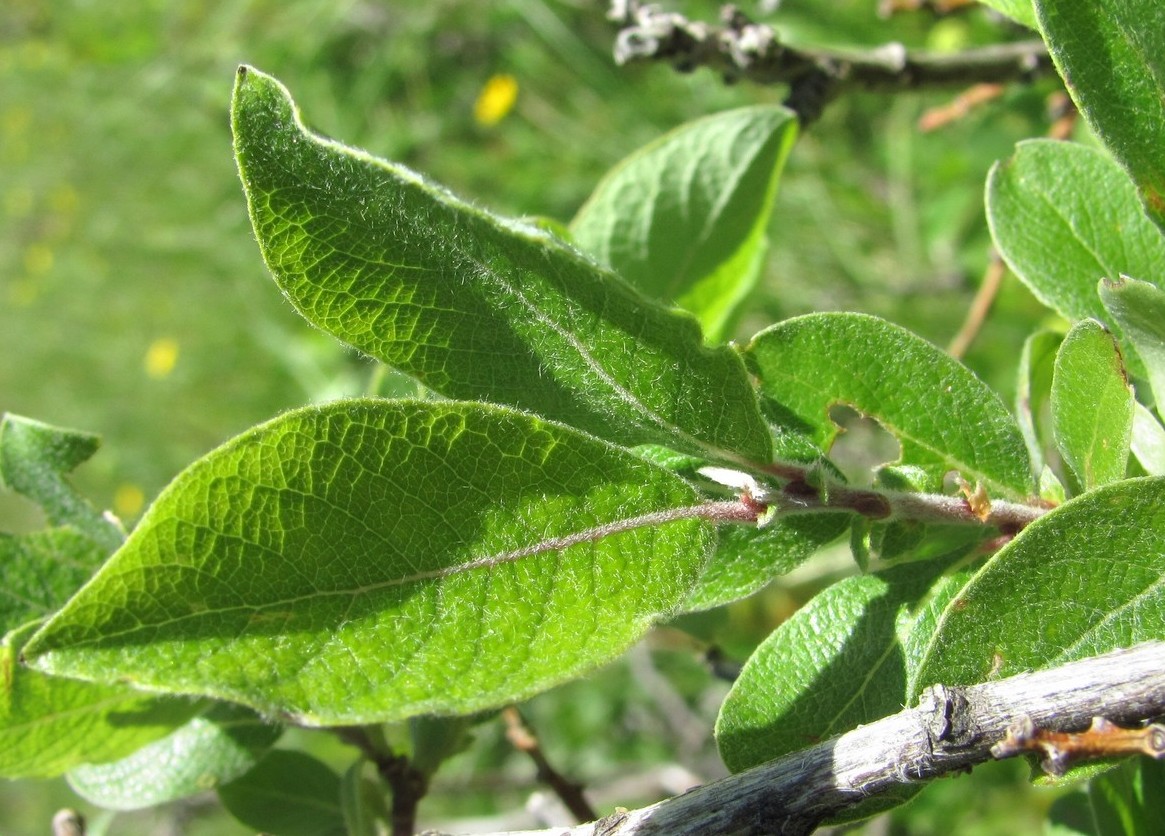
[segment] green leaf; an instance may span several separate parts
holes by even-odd
[[[72,527],[48,529],[21,535],[0,534],[0,634],[32,620],[45,617],[60,607],[96,570],[107,556],[106,551]]]
[[[52,426],[39,421],[7,413],[0,418],[0,484],[31,499],[41,506],[52,525],[72,525],[108,553],[117,548],[125,537],[119,525],[93,508],[72,486],[64,476],[95,454],[99,444],[99,438],[92,434]]]
[[[251,770],[242,777],[220,787],[218,793],[221,802],[232,815],[246,826],[276,836],[342,836],[346,833],[341,803],[341,778],[319,760],[301,752],[277,749],[270,752]]]
[[[142,809],[210,790],[241,776],[253,767],[282,734],[282,727],[265,722],[250,710],[228,704],[218,704],[165,737],[143,747],[124,759],[107,764],[79,766],[68,773],[68,781],[73,790],[91,802],[107,809],[126,810]]]
[[[1089,784],[1088,795],[1091,803],[1098,836],[1124,836],[1157,833],[1165,819],[1165,764],[1149,758],[1136,758],[1127,760],[1117,768],[1093,779]]]
[[[1135,403],[1132,429],[1131,450],[1148,475],[1157,476],[1165,475],[1165,430],[1158,419],[1147,409],[1139,403]]]
[[[119,759],[182,725],[201,709],[197,702],[185,699],[159,698],[119,685],[101,685],[53,677],[25,667],[19,661],[22,646],[38,625],[34,623],[7,634],[0,648],[0,776],[11,778],[44,778],[56,776],[85,763],[96,763]]]
[[[729,348],[705,348],[696,322],[689,316],[646,300],[625,282],[552,235],[531,225],[496,217],[467,204],[409,170],[307,132],[286,89],[274,79],[246,66],[239,70],[232,110],[236,154],[261,252],[281,289],[307,319],[345,342],[421,380],[428,387],[448,397],[514,405],[624,444],[659,442],[705,455],[769,462],[772,444],[739,357]]]
[[[789,517],[776,520],[762,527],[725,524],[720,527],[716,550],[684,605],[684,609],[690,611],[710,609],[752,595],[779,576],[788,573],[829,543],[840,537],[851,523],[850,515],[831,513]]]
[[[1045,462],[1044,428],[1050,416],[1050,400],[1055,358],[1063,338],[1061,334],[1045,330],[1034,333],[1025,341],[1021,356],[1016,392],[1016,413],[1018,422],[1026,443],[1033,472],[1038,473],[1044,468]]]
[[[918,612],[926,612],[925,594],[958,554],[939,560],[897,567],[884,573],[849,577],[825,589],[774,631],[751,656],[725,700],[716,724],[716,737],[724,763],[735,773],[901,710],[912,671],[905,640],[911,632]]]
[[[1038,28],[1032,0],[979,0],[984,4],[1007,16],[1011,19],[1034,30]]]
[[[760,105],[715,114],[679,127],[630,156],[604,178],[570,224],[574,242],[649,296],[672,302],[698,316],[708,341],[722,341],[734,310],[756,284],[766,247],[766,231],[775,200],[778,180],[797,133],[796,115],[782,106]]]
[[[1051,667],[1146,641],[1165,639],[1165,478],[1140,478],[1109,484],[1074,498],[1028,526],[991,558],[944,610],[930,642],[918,681],[925,684],[971,685],[989,678]]]
[[[237,438],[192,465],[154,502],[125,545],[32,642],[25,655],[45,670],[99,680],[121,679],[161,690],[215,696],[310,724],[363,724],[429,713],[466,713],[520,699],[612,659],[685,599],[708,556],[714,532],[697,493],[684,480],[625,451],[566,427],[498,406],[457,402],[349,401],[288,413]]]
[[[996,163],[988,177],[986,199],[987,216],[993,240],[1011,269],[1042,302],[1072,321],[1090,317],[1109,321],[1096,290],[1098,280],[1126,274],[1156,280],[1165,261],[1165,238],[1142,213],[1134,186],[1118,165],[1098,151],[1074,144],[1047,140],[1032,140],[1019,143],[1012,158]]]
[[[366,776],[370,762],[364,758],[360,758],[345,772],[341,784],[341,804],[346,836],[382,836],[390,831],[391,815],[386,805],[383,787],[379,782]]]
[[[1151,284],[1122,275],[1117,280],[1100,282],[1099,294],[1105,309],[1122,330],[1142,361],[1159,413],[1165,403],[1165,292]],[[1165,276],[1165,265],[1160,265],[1158,271]]]
[[[995,496],[1022,498],[1031,495],[1034,485],[1021,432],[999,397],[971,372],[948,355],[908,331],[871,316],[847,313],[826,313],[793,318],[760,332],[746,349],[746,361],[758,378],[770,415],[794,431],[809,432],[818,446],[827,450],[839,432],[828,411],[841,403],[872,417],[899,440],[902,450],[901,463],[922,468],[937,484],[949,470],[957,470],[970,482],[980,482]]]
[[[1133,422],[1134,398],[1128,382],[1121,354],[1112,335],[1099,323],[1093,320],[1084,320],[1073,327],[1061,345],[1056,358],[1052,387],[1051,405],[1053,430],[1057,446],[1064,460],[1085,490],[1122,479],[1126,475]]]
[[[1102,3],[1073,0],[1036,0],[1035,6],[1041,32],[1072,97],[1092,127],[1130,173],[1140,191],[1145,207],[1158,225],[1165,229],[1165,92],[1165,20],[1159,0],[1106,0]]]

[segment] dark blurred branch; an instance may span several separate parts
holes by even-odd
[[[620,811],[585,826],[526,832],[525,836],[609,836],[752,834],[808,834],[821,823],[867,800],[941,776],[955,774],[1002,755],[1056,745],[1064,756],[1104,756],[1129,750],[1128,737],[1146,738],[1158,734],[1152,727],[1132,736],[1092,719],[1100,716],[1117,726],[1133,727],[1165,715],[1165,642],[1152,642],[1052,668],[968,687],[931,686],[922,693],[918,706],[860,727],[838,737],[639,810]],[[1159,753],[1165,750],[1155,742],[1138,750]]]
[[[577,821],[588,821],[596,819],[597,815],[583,793],[583,785],[568,779],[549,762],[538,741],[515,706],[509,706],[501,713],[506,726],[506,737],[515,748],[527,754],[536,766],[538,780],[551,788],[571,813],[575,816]]]
[[[807,121],[817,117],[826,103],[837,94],[854,88],[886,92],[987,83],[1005,83],[1030,80],[1054,69],[1043,43],[1038,40],[1001,44],[950,53],[909,51],[897,42],[866,51],[842,51],[823,49],[795,49],[781,43],[774,28],[753,22],[732,4],[723,7],[719,25],[687,20],[684,16],[632,0],[613,0],[608,17],[621,26],[614,48],[616,61],[621,64],[646,60],[667,60],[684,73],[703,66],[722,74],[728,82],[743,79],[762,84],[788,84],[790,88],[787,104]]]

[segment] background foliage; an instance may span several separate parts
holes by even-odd
[[[599,4],[520,0],[509,4],[322,2],[152,2],[102,8],[87,3],[14,1],[0,10],[0,357],[0,409],[92,431],[104,438],[102,452],[76,474],[82,491],[129,520],[186,464],[241,430],[297,405],[376,390],[377,369],[306,328],[272,289],[252,237],[230,152],[227,113],[233,68],[243,61],[270,69],[291,87],[315,128],[422,171],[497,211],[569,220],[613,163],[680,123],[726,107],[779,102],[780,91],[725,85],[707,73],[680,76],[663,66],[615,68],[609,58],[612,31]],[[1059,85],[1050,80],[1005,92],[1004,97],[933,134],[919,133],[916,120],[951,94],[846,97],[799,139],[782,178],[762,281],[738,336],[798,313],[842,309],[880,314],[941,345],[954,335],[988,256],[982,186],[995,159],[1010,158],[1016,142],[1048,131],[1047,98]],[[663,632],[653,649],[534,700],[528,713],[565,769],[584,780],[676,761],[697,765],[708,778],[720,768],[707,738],[723,689]],[[811,43],[874,45],[891,39],[943,49],[994,41],[1009,27],[981,12],[938,20],[924,13],[878,19],[867,2],[786,1],[774,19],[790,37]],[[511,757],[498,729],[484,726],[472,748],[441,775],[460,789],[427,815],[450,816],[518,807],[530,784],[526,763]],[[740,659],[845,562],[822,558],[759,597],[686,623],[699,636],[713,633]],[[1017,282],[1010,281],[967,363],[1008,399],[1014,388],[1014,364],[1033,321],[1049,315]],[[1015,808],[983,796],[1020,791],[1011,779],[1021,766],[1008,764],[975,773],[979,794],[938,784],[894,818],[908,832],[925,832],[939,819],[972,834],[981,811],[1006,810],[1011,833]],[[19,833],[40,830],[54,804],[76,802],[63,788],[44,798],[5,786],[0,824]],[[502,73],[517,82],[517,97],[509,113],[482,116],[480,94]],[[7,527],[36,528],[32,508],[4,494],[0,514]],[[157,816],[190,816],[197,807],[139,817],[143,833]],[[1050,798],[1038,795],[1025,808],[1035,822]],[[228,823],[192,824],[190,832],[227,832]],[[870,433],[852,432],[855,448],[870,450]],[[709,18],[711,4],[689,3],[686,12]],[[315,743],[339,767],[341,747]]]

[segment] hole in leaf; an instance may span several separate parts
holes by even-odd
[[[873,483],[874,471],[880,466],[897,461],[901,455],[901,449],[897,441],[876,419],[863,415],[848,405],[836,404],[829,409],[829,417],[841,430],[828,452],[830,459],[842,472],[850,483],[856,486],[868,486]]]

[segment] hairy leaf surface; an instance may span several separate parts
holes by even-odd
[[[1134,186],[1119,166],[1101,152],[1072,143],[1032,140],[1019,143],[1013,156],[996,164],[989,173],[986,196],[987,216],[992,236],[1007,264],[1041,301],[1072,321],[1091,317],[1112,324],[1095,290],[1101,278],[1115,279],[1124,274],[1156,282],[1164,281],[1160,266],[1165,263],[1165,238],[1142,213]]]
[[[570,224],[573,241],[651,297],[672,302],[697,315],[710,342],[723,339],[733,311],[756,283],[766,248],[766,232],[781,171],[797,132],[796,115],[781,106],[761,105],[715,114],[677,128],[629,157],[604,178]]]
[[[283,731],[282,727],[264,722],[252,711],[229,704],[218,704],[167,736],[143,747],[127,757],[113,763],[80,766],[68,772],[68,781],[73,790],[86,799],[106,809],[125,810],[142,809],[204,792],[239,777],[253,767],[257,761],[275,742]]]
[[[992,557],[945,609],[931,639],[918,681],[922,684],[970,685],[995,676],[1001,677],[1046,668],[1150,640],[1165,640],[1165,478],[1144,478],[1121,481],[1092,490],[1049,512],[1024,530]]]
[[[999,397],[970,371],[942,351],[904,329],[868,315],[830,312],[793,318],[760,332],[746,349],[746,360],[758,378],[772,417],[795,431],[810,433],[816,445],[827,450],[839,431],[829,415],[830,408],[841,403],[875,419],[899,440],[902,450],[901,463],[921,467],[936,481],[951,469],[959,471],[969,482],[980,482],[995,496],[1024,498],[1034,491],[1022,433]]]
[[[706,348],[693,318],[647,300],[621,279],[538,227],[497,217],[473,207],[409,170],[307,132],[286,89],[272,78],[246,66],[239,71],[232,110],[236,155],[261,251],[280,288],[305,318],[347,343],[420,379],[425,385],[449,397],[512,404],[622,443],[659,442],[708,455],[722,448],[737,456],[766,463],[771,455],[771,442],[740,360],[730,348]]]
[[[1125,334],[1141,361],[1159,412],[1165,407],[1165,292],[1152,284],[1125,276],[1100,282],[1099,291],[1100,297],[1108,313]],[[1165,276],[1165,263],[1158,268],[1158,275]]]
[[[1040,27],[1056,65],[1065,80],[1069,93],[1088,121],[1135,180],[1148,213],[1165,230],[1165,136],[1165,7],[1157,0],[1106,0],[1100,3],[1071,0],[1036,0],[1035,5]]]
[[[1073,327],[1060,346],[1055,363],[1051,394],[1051,407],[1053,430],[1058,449],[1080,484],[1085,490],[1125,478],[1133,424],[1134,400],[1120,352],[1111,334],[1096,320],[1084,320]]]
[[[655,618],[679,606],[705,563],[715,533],[694,490],[678,477],[597,439],[504,407],[456,402],[350,401],[293,412],[251,430],[191,466],[157,499],[121,550],[35,639],[25,653],[45,670],[100,680],[122,679],[166,691],[211,695],[312,724],[370,723],[420,714],[469,712],[522,698],[611,659],[641,635]]]

